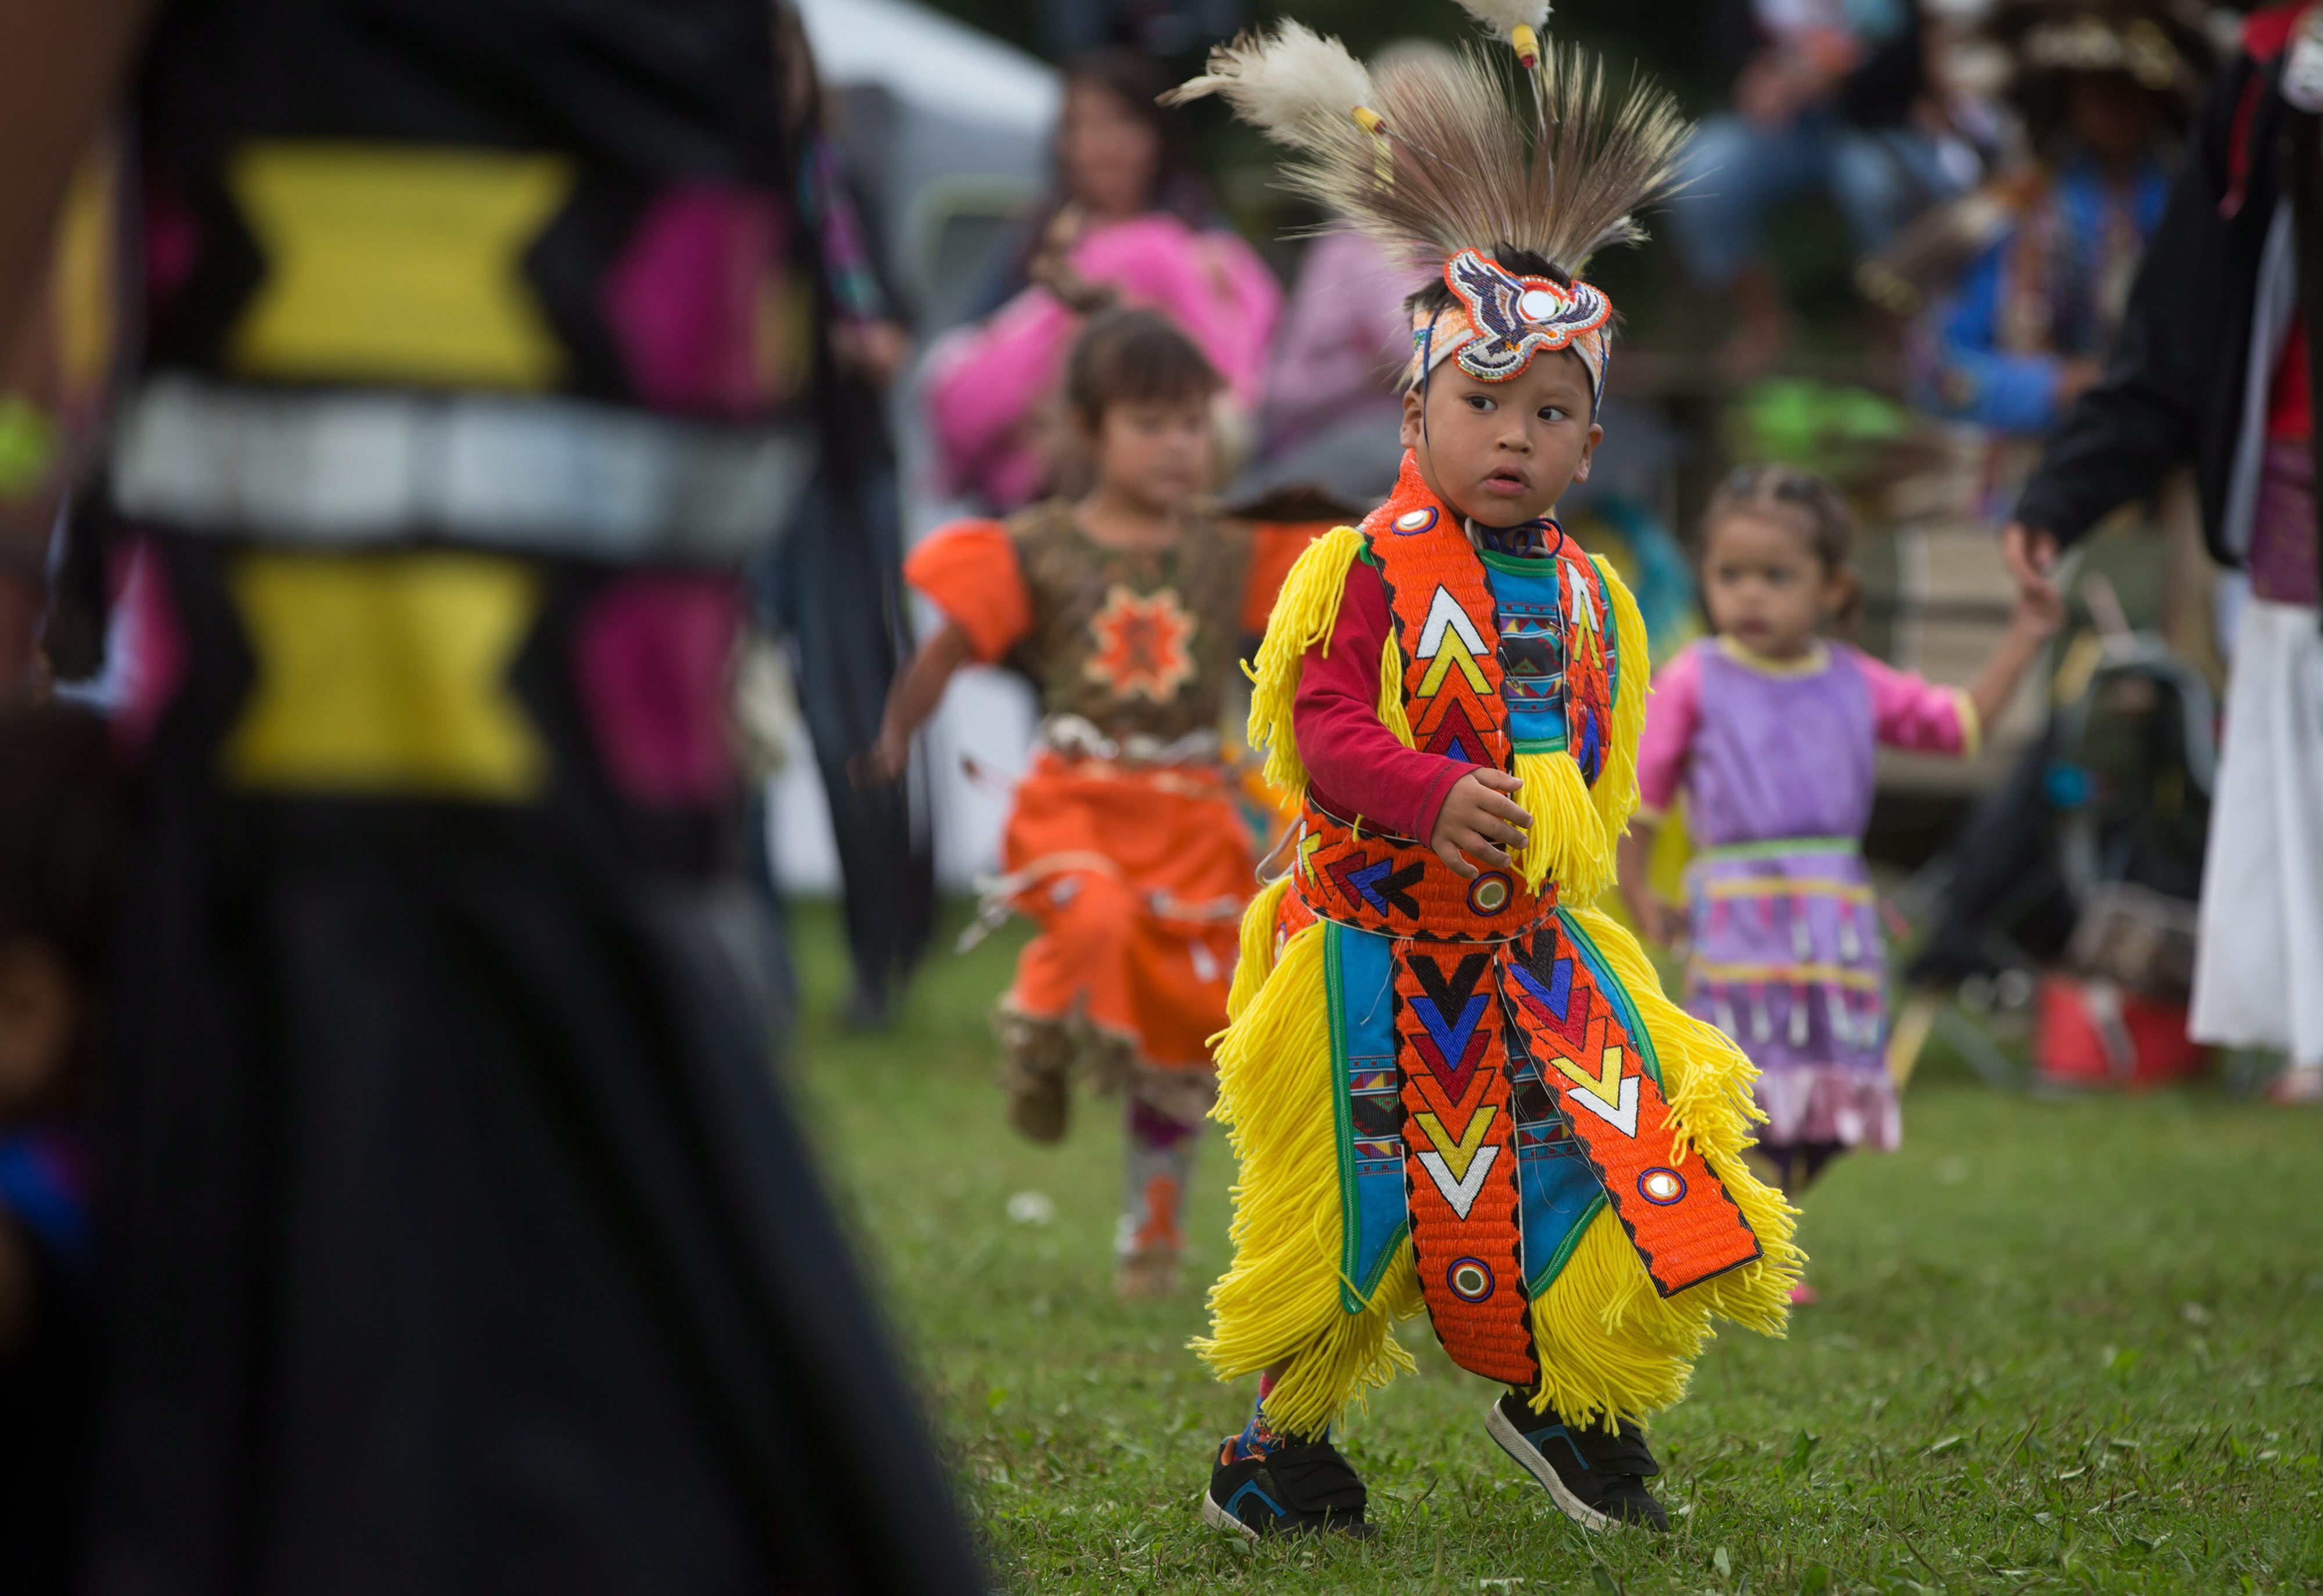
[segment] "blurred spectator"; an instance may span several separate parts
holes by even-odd
[[[1168,83],[1156,64],[1134,53],[1106,50],[1080,59],[1068,68],[1065,104],[1057,136],[1058,188],[1003,280],[1007,298],[987,319],[941,340],[927,362],[929,401],[948,486],[1005,512],[1028,503],[1051,485],[1057,430],[1052,403],[1066,349],[1083,315],[1116,302],[1159,309],[1190,335],[1226,381],[1226,417],[1245,418],[1256,408],[1281,292],[1263,261],[1238,236],[1214,224],[1200,187],[1183,162],[1180,115],[1154,103]]]
[[[2297,3],[2264,7],[2245,19],[2241,49],[2218,78],[2137,277],[2101,379],[2078,399],[2048,444],[2003,540],[2011,572],[2027,592],[2053,586],[2060,547],[2077,543],[2118,505],[2150,494],[2174,466],[2193,463],[2209,548],[2222,564],[2246,571],[2249,594],[2232,647],[2224,737],[2203,872],[2190,1032],[2199,1041],[2285,1050],[2292,1065],[2277,1091],[2287,1101],[2323,1101],[2323,635],[2319,629],[2313,381],[2323,362],[2323,13]]]
[[[2073,398],[2094,381],[2123,315],[2140,258],[2163,213],[2185,129],[2207,92],[2212,54],[2199,8],[2168,0],[2011,0],[1988,18],[1985,33],[2008,55],[2005,97],[2024,125],[2026,156],[1984,188],[1916,221],[1859,271],[1867,293],[1895,311],[1922,310],[1912,339],[1914,398],[1927,409],[1988,429],[1991,446],[1973,455],[1983,500],[2006,508]],[[1961,823],[1930,935],[1910,967],[1914,981],[1947,983],[1998,970],[1997,954],[2015,951],[2048,968],[2070,967],[2077,924],[2111,910],[2107,889],[2125,884],[2191,913],[2201,867],[2209,772],[2197,745],[2210,729],[2181,705],[2209,698],[2192,665],[2207,655],[2209,572],[2185,495],[2126,506],[2086,547],[2080,580],[2117,610],[2104,623],[2160,628],[2177,654],[2096,624],[2079,647],[2108,639],[2101,685],[2088,653],[2059,671],[2048,700],[2052,719]],[[2107,749],[2114,766],[2095,781],[2075,779],[2094,762],[2081,745]],[[2144,706],[2135,735],[2098,736],[2124,723],[2131,702]],[[2147,995],[2183,1005],[2184,988]]]
[[[1670,229],[1696,282],[1731,296],[1740,326],[1722,356],[1731,376],[1756,374],[1777,357],[1788,335],[1788,309],[1764,252],[1761,226],[1768,212],[1795,197],[1823,189],[1839,205],[1859,252],[1874,250],[1928,203],[1958,193],[1978,175],[1975,153],[1947,124],[1940,96],[1933,89],[1919,0],[1748,0],[1752,49],[1733,83],[1733,110],[1703,121],[1683,162],[1687,186],[1671,210]]]
[[[1270,458],[1280,458],[1340,427],[1387,421],[1391,432],[1401,415],[1400,382],[1410,361],[1411,336],[1401,302],[1417,282],[1412,272],[1399,270],[1376,240],[1341,225],[1323,234],[1308,246],[1284,314],[1267,375],[1262,421],[1262,450]]]
[[[933,850],[923,804],[916,814],[908,784],[853,791],[846,762],[876,738],[890,683],[912,643],[901,578],[902,535],[896,460],[886,409],[886,389],[909,354],[908,337],[892,312],[839,146],[827,127],[825,94],[797,13],[785,4],[777,12],[789,80],[785,113],[797,156],[801,220],[817,240],[813,372],[810,392],[822,445],[814,473],[778,540],[750,563],[760,626],[782,641],[825,793],[840,872],[845,927],[855,977],[845,1014],[853,1023],[880,1025],[932,931]],[[778,913],[762,784],[753,798],[749,835],[759,874]]]
[[[1338,225],[1308,243],[1288,299],[1267,373],[1260,431],[1260,462],[1242,491],[1318,487],[1355,513],[1366,510],[1391,491],[1399,459],[1402,381],[1410,362],[1411,333],[1403,298],[1420,283],[1417,274],[1395,262],[1378,242],[1354,229]],[[1382,50],[1373,64],[1375,73],[1392,74],[1400,62],[1443,56],[1444,46],[1415,39]]]
[[[2002,6],[1988,23],[1988,33],[2011,53],[2006,96],[2024,121],[2031,157],[1979,190],[1908,228],[1914,275],[1940,254],[1959,274],[1927,313],[1914,383],[1922,401],[1938,413],[2019,436],[2045,433],[2073,397],[2097,379],[2101,356],[2120,320],[2138,261],[2162,214],[2183,130],[2208,86],[2211,58],[2199,14],[2172,0],[2027,0]]]

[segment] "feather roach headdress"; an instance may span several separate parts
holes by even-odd
[[[1515,377],[1539,349],[1575,348],[1601,392],[1612,311],[1603,295],[1577,277],[1597,249],[1644,237],[1634,214],[1671,192],[1686,125],[1668,95],[1645,83],[1610,90],[1601,63],[1575,48],[1544,47],[1538,34],[1548,14],[1543,0],[1460,0],[1508,46],[1476,45],[1442,59],[1417,58],[1369,75],[1338,42],[1289,22],[1214,50],[1206,73],[1173,92],[1178,101],[1216,92],[1269,136],[1298,151],[1286,167],[1287,186],[1374,238],[1419,271],[1442,273],[1456,307],[1419,318],[1411,380],[1455,354],[1470,375],[1492,381]],[[1506,248],[1550,261],[1553,275],[1518,275],[1492,258]]]

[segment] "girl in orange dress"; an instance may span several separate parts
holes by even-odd
[[[895,687],[877,743],[863,760],[866,780],[893,780],[905,768],[911,735],[935,709],[952,674],[967,663],[1007,664],[1034,682],[1043,708],[1036,756],[1015,796],[993,900],[1039,922],[997,1014],[1012,1122],[1029,1138],[1050,1142],[1064,1135],[1074,1075],[1126,1096],[1128,1146],[1116,1284],[1125,1297],[1163,1295],[1177,1286],[1182,1199],[1216,1078],[1207,1038],[1224,1028],[1241,911],[1255,890],[1253,848],[1221,733],[1242,638],[1262,631],[1274,591],[1304,537],[1291,528],[1253,527],[1207,518],[1195,503],[1213,475],[1210,402],[1221,381],[1198,346],[1153,312],[1115,309],[1091,319],[1068,355],[1064,393],[1070,419],[1094,463],[1095,487],[1079,500],[1040,503],[1007,521],[966,520],[939,530],[906,560],[905,575],[947,618]]]

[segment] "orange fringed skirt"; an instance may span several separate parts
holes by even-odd
[[[1239,913],[1254,891],[1253,846],[1231,775],[1219,767],[1134,767],[1044,752],[1021,784],[1003,843],[1010,903],[1041,927],[1022,955],[1006,1006],[1025,1019],[1063,1021],[1076,1016],[1127,1043],[1140,1065],[1164,1069],[1211,1069],[1207,1040],[1226,1023],[1226,1001],[1237,949]]]

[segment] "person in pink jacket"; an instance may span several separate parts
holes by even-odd
[[[1025,285],[986,319],[946,336],[930,354],[926,390],[946,487],[1005,512],[1029,503],[1051,488],[1055,466],[1047,425],[1066,350],[1087,313],[1114,304],[1149,307],[1167,316],[1192,337],[1226,383],[1221,403],[1245,417],[1257,407],[1282,295],[1268,267],[1244,240],[1209,221],[1207,203],[1180,159],[1176,114],[1153,103],[1161,83],[1143,57],[1105,50],[1071,66],[1056,142],[1060,197],[1033,232],[1023,267]]]

